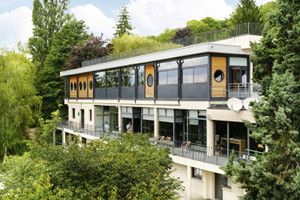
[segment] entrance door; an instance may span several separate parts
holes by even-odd
[[[211,96],[214,98],[222,97],[226,97],[226,57],[212,57],[212,62],[211,67],[212,71],[211,86],[211,92],[212,92]]]
[[[81,109],[81,128],[84,128],[85,126],[84,121],[85,123],[84,116],[84,109]]]

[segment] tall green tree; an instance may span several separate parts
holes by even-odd
[[[36,86],[38,93],[43,98],[42,114],[48,118],[55,109],[56,111],[58,103],[61,103],[63,98],[62,81],[59,77],[59,73],[64,67],[66,60],[71,50],[72,46],[76,45],[86,39],[87,35],[83,21],[76,21],[68,12],[69,0],[33,0],[33,6],[32,19],[34,28],[33,29],[33,35],[29,40],[29,49],[32,56],[33,62],[37,67]]]
[[[69,56],[73,47],[84,42],[89,36],[86,31],[86,27],[83,21],[78,21],[72,17],[62,26],[60,31],[56,32],[53,36],[52,41],[52,45],[49,52],[46,56],[45,62],[43,67],[39,71],[37,79],[39,83],[39,93],[43,98],[43,108],[42,110],[45,117],[49,118],[52,112],[58,109],[58,105],[63,103],[63,98],[64,93],[63,84],[63,79],[59,75],[60,71],[61,71],[66,67]],[[60,107],[62,115],[66,115],[66,109],[62,109],[65,107]]]
[[[2,52],[0,55],[0,126],[0,162],[2,162],[8,148],[14,147],[16,144],[24,139],[24,130],[34,123],[38,117],[41,103],[40,98],[36,94],[36,90],[34,86],[34,79],[36,71],[35,67],[25,55],[12,52]]]
[[[44,65],[45,59],[51,48],[54,34],[59,31],[60,31],[63,25],[70,16],[66,13],[69,4],[69,0],[34,0],[33,3],[32,19],[33,25],[33,36],[29,40],[28,44],[30,52],[32,56],[33,63],[37,66],[38,72]]]
[[[263,97],[259,103],[254,104],[253,111],[256,122],[252,127],[252,137],[260,141],[268,147],[268,152],[256,156],[257,160],[250,162],[239,162],[236,166],[232,161],[227,165],[226,174],[232,176],[235,181],[239,182],[246,192],[242,199],[288,199],[295,200],[300,198],[300,139],[299,133],[300,127],[300,67],[300,28],[300,2],[293,0],[277,0],[278,7],[275,13],[270,16],[269,20],[269,24],[260,43],[253,46],[253,51],[254,75],[255,81],[263,85],[262,91]]]
[[[219,29],[223,28],[222,27],[221,21],[210,17],[207,17],[200,20],[191,20],[187,22],[187,27],[191,29],[194,35],[198,35],[204,32],[211,31]]]
[[[261,14],[259,10],[259,7],[256,5],[255,0],[240,0],[240,1],[237,7],[233,12],[230,17],[228,21],[229,26],[232,26],[249,22],[257,23],[261,23]]]
[[[131,32],[133,29],[133,28],[130,22],[130,18],[129,13],[126,6],[124,6],[121,10],[121,11],[118,17],[119,17],[118,21],[115,28],[116,30],[114,34],[115,37],[119,37],[125,34],[131,34]]]

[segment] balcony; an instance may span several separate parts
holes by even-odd
[[[117,137],[118,135],[118,131],[109,127],[105,128],[99,126],[89,125],[88,124],[82,125],[81,123],[69,121],[64,121],[59,124],[58,128],[63,129],[63,128],[71,130],[77,133],[85,134],[91,136],[101,138],[99,137],[110,136]]]

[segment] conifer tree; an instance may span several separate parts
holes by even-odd
[[[129,13],[126,6],[124,6],[121,10],[119,17],[118,22],[116,26],[116,32],[114,34],[115,37],[119,37],[125,34],[131,34],[131,32],[133,29],[133,28],[130,22],[130,18]]]
[[[228,24],[231,26],[235,26],[233,25],[241,24],[249,22],[260,23],[261,21],[261,16],[260,11],[258,6],[256,5],[255,0],[240,0],[240,1],[237,7],[233,13],[232,12],[230,19],[229,17]]]
[[[300,2],[295,0],[278,0],[278,6],[277,10],[269,19],[269,25],[265,29],[261,42],[253,46],[253,56],[252,60],[254,64],[254,78],[256,82],[262,84],[262,100],[258,103],[254,104],[253,111],[256,122],[251,128],[252,132],[251,137],[260,141],[268,147],[268,151],[256,156],[256,160],[249,162],[242,161],[237,164],[233,164],[233,159],[228,164],[225,170],[227,175],[231,176],[235,181],[239,182],[246,192],[242,199],[300,199],[300,138],[299,134],[300,126],[300,59]]]

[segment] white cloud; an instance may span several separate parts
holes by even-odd
[[[26,43],[28,39],[32,34],[32,27],[31,16],[32,12],[30,8],[26,7],[20,7],[15,9],[8,12],[0,13],[0,47],[3,47],[14,48],[19,41],[23,43]]]
[[[228,16],[232,12],[233,8],[225,3],[225,0],[170,0],[131,0],[128,6],[128,10],[132,19],[132,23],[135,28],[135,32],[139,34],[146,35],[152,34],[155,35],[160,33],[167,28],[173,28],[182,27],[186,25],[186,21],[193,19],[200,19],[208,16],[213,17],[219,19],[223,19]]]
[[[74,14],[76,18],[85,21],[86,25],[89,27],[89,31],[94,34],[99,36],[102,32],[105,38],[111,38],[113,35],[114,31],[113,26],[114,28],[115,23],[114,19],[108,17],[97,7],[91,4],[85,4],[87,5],[82,5],[74,7],[70,9],[70,12]]]

